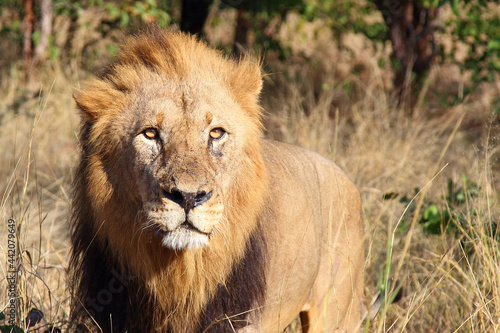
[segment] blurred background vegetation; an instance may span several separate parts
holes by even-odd
[[[65,70],[77,66],[87,70],[93,70],[118,51],[117,44],[124,34],[136,31],[141,25],[154,23],[162,27],[170,26],[208,38],[205,31],[231,19],[232,31],[227,30],[224,40],[210,40],[228,51],[237,54],[244,50],[256,50],[266,57],[271,53],[280,59],[297,56],[310,61],[317,61],[315,55],[296,51],[290,41],[280,37],[284,23],[294,19],[299,27],[312,22],[319,24],[312,34],[329,33],[340,48],[351,51],[349,36],[353,34],[363,38],[364,47],[375,49],[390,50],[390,59],[377,58],[379,67],[389,66],[392,71],[394,88],[398,100],[412,103],[410,96],[420,85],[434,63],[455,63],[461,72],[469,74],[472,85],[465,87],[462,98],[474,89],[477,83],[493,81],[500,70],[500,22],[497,0],[351,0],[316,0],[312,1],[294,0],[269,1],[229,0],[222,1],[192,0],[162,1],[158,0],[136,1],[113,1],[93,0],[79,1],[57,0],[1,0],[0,5],[0,48],[2,55],[0,62],[2,73],[16,63],[23,67],[26,79],[42,66],[53,66]],[[224,17],[216,14],[224,10],[235,12],[236,17]],[[309,37],[298,33],[292,42],[299,42]]]
[[[149,24],[194,33],[232,58],[249,51],[261,56],[266,75],[262,103],[266,111],[266,136],[312,149],[335,161],[357,185],[362,195],[366,229],[367,258],[365,262],[367,303],[378,292],[391,292],[391,278],[405,287],[401,302],[385,307],[375,320],[365,323],[366,332],[494,332],[500,330],[500,207],[499,203],[500,55],[500,4],[494,0],[293,0],[271,1],[230,0],[116,1],[92,0],[0,0],[0,228],[6,228],[9,217],[17,222],[17,331],[55,332],[65,327],[68,316],[68,294],[65,276],[69,246],[66,221],[72,171],[79,150],[77,136],[79,121],[71,96],[73,88],[100,71],[116,55],[125,36]],[[6,239],[0,238],[0,332],[11,332],[2,313],[9,302],[6,290]],[[300,332],[296,321],[286,331]]]

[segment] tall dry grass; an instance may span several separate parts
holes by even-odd
[[[23,325],[28,325],[25,319],[30,309],[35,308],[42,310],[47,323],[62,321],[67,317],[68,297],[65,276],[69,246],[66,222],[67,218],[69,185],[71,181],[71,171],[77,152],[75,134],[77,119],[71,99],[71,90],[67,89],[68,83],[62,76],[36,82],[27,87],[19,76],[11,74],[11,79],[3,82],[0,109],[0,144],[2,148],[0,158],[1,191],[0,216],[2,229],[0,243],[0,297],[1,301],[0,310],[4,310],[8,303],[6,292],[7,258],[7,219],[14,219],[16,223],[16,241],[18,249],[16,268],[17,273],[18,317],[23,320]]]
[[[476,97],[455,106],[439,106],[429,92],[417,97],[417,109],[411,114],[393,102],[386,88],[386,76],[368,60],[365,73],[345,76],[346,70],[334,66],[324,72],[306,64],[286,63],[266,80],[263,103],[267,112],[267,137],[300,145],[325,155],[341,166],[361,190],[366,227],[366,294],[368,299],[382,289],[388,290],[392,279],[399,280],[405,291],[400,303],[386,307],[365,329],[371,332],[493,332],[499,328],[500,249],[494,223],[499,223],[498,190],[495,173],[498,169],[497,123],[490,121],[489,111],[481,98]],[[69,247],[66,221],[72,170],[77,152],[76,133],[78,122],[70,88],[79,84],[56,71],[47,71],[26,88],[17,69],[13,68],[7,80],[0,82],[0,170],[1,180],[0,227],[5,230],[9,218],[15,219],[17,225],[19,318],[24,321],[31,307],[44,311],[46,322],[63,327],[68,315],[68,291],[65,276]],[[445,198],[449,179],[461,186],[461,172],[478,185],[479,195],[469,198],[459,208],[466,220],[458,232],[429,235],[423,229],[418,219],[431,201],[444,211],[449,203]],[[0,236],[0,311],[8,305],[6,289],[7,236]],[[438,86],[446,68],[435,68],[428,83],[431,90]],[[385,193],[408,195],[412,200],[410,205],[395,200],[383,200]],[[416,187],[421,191],[414,197]]]

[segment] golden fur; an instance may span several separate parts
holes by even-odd
[[[259,65],[247,59],[232,61],[190,36],[180,33],[151,28],[128,39],[117,58],[102,74],[73,95],[84,120],[80,137],[82,148],[80,163],[75,175],[71,229],[73,249],[70,268],[73,291],[72,319],[92,331],[131,331],[202,332],[212,321],[239,313],[226,313],[237,310],[245,313],[245,324],[230,323],[226,328],[214,326],[213,332],[231,331],[233,327],[242,332],[258,332],[281,329],[300,312],[310,331],[350,329],[357,325],[362,286],[363,246],[359,196],[351,182],[330,162],[310,152],[262,139],[261,109],[258,100],[262,84]],[[222,129],[226,133],[219,139],[210,139],[213,129]],[[330,303],[333,314],[325,316],[322,309]],[[187,205],[189,195],[199,198]]]

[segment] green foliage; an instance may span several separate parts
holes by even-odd
[[[1,38],[5,38],[9,40],[11,44],[16,45],[22,45],[22,38],[21,27],[22,19],[19,13],[21,12],[22,8],[22,1],[6,1],[0,0],[0,34]]]
[[[495,115],[500,115],[500,97],[496,97],[493,102],[492,107],[492,113]]]
[[[287,11],[300,11],[304,4],[303,0],[290,0],[270,1],[258,0],[254,1],[248,0],[228,0],[220,3],[220,8],[235,7],[238,9],[243,9],[245,18],[251,23],[255,41],[254,45],[256,51],[261,52],[272,50],[277,51],[280,59],[286,58],[290,56],[290,50],[283,46],[277,41],[275,29],[270,29],[273,32],[269,32],[269,24],[274,20],[280,21]]]
[[[165,11],[159,8],[155,0],[147,0],[145,1],[137,1],[132,3],[122,2],[105,2],[102,4],[109,14],[111,19],[114,20],[119,21],[123,27],[127,27],[130,23],[131,18],[139,18],[142,23],[150,23],[154,22],[164,29],[170,23],[171,19],[169,14]]]
[[[368,23],[366,17],[372,17],[377,14],[377,8],[372,2],[355,0],[355,1],[316,0],[307,2],[303,5],[302,15],[305,20],[312,20],[316,18],[321,18],[325,21],[327,26],[331,28],[335,36],[339,39],[347,32],[362,33],[371,40],[375,42],[383,41],[387,40],[387,27],[381,20]]]
[[[389,39],[388,28],[382,17],[375,0],[368,1],[364,0],[342,1],[328,0],[287,0],[273,1],[228,0],[219,3],[221,7],[234,7],[245,10],[252,23],[255,44],[260,51],[278,50],[281,58],[290,57],[290,51],[282,46],[276,36],[277,28],[269,28],[273,21],[281,21],[288,11],[297,11],[304,22],[321,19],[325,27],[331,29],[336,39],[340,41],[348,33],[357,33],[365,35],[373,44],[373,48],[380,44],[384,46]],[[426,8],[443,8],[450,5],[452,13],[444,23],[444,31],[449,32],[453,47],[445,52],[443,46],[440,61],[451,61],[457,64],[462,71],[470,71],[472,83],[494,80],[496,74],[500,72],[500,20],[497,8],[497,0],[419,0]],[[112,30],[140,26],[146,23],[155,23],[162,27],[166,27],[172,23],[175,13],[180,11],[180,2],[161,2],[161,7],[156,0],[139,1],[129,0],[124,1],[86,0],[81,1],[63,0],[53,0],[55,15],[66,15],[74,23],[78,22],[78,18],[88,9],[93,8],[104,11],[107,15],[98,28],[104,38]],[[21,24],[24,13],[22,2],[10,0],[0,0],[0,13],[5,12],[0,23],[0,37],[7,38],[18,50],[22,50],[22,33]],[[66,46],[59,48],[54,45],[54,37],[51,35],[48,53],[51,60],[56,61],[69,54],[65,50]],[[395,71],[401,70],[401,65],[396,61],[387,62],[379,59],[379,67],[390,66]],[[457,57],[457,50],[461,44],[466,46],[466,56]],[[36,46],[40,34],[36,26],[32,37]],[[35,1],[35,14],[39,20],[39,4]],[[465,94],[473,92],[474,84],[471,89],[465,88]],[[349,47],[349,42],[342,42],[341,47]],[[447,103],[461,103],[458,99]],[[115,50],[111,49],[109,53],[113,54]]]
[[[500,18],[498,12],[490,9],[498,2],[495,0],[467,0],[463,1],[453,0],[447,0],[442,3],[450,3],[453,15],[445,24],[450,29],[453,40],[466,45],[468,50],[465,59],[462,61],[457,60],[455,56],[455,47],[450,53],[445,56],[459,65],[462,71],[469,70],[472,72],[471,80],[476,83],[486,81],[493,81],[495,72],[500,72]]]
[[[0,332],[3,333],[25,333],[25,330],[20,327],[16,325],[0,325]]]
[[[95,64],[96,60],[109,56],[103,54],[101,46],[95,47],[98,41],[107,40],[112,43],[117,31],[132,30],[149,23],[154,23],[166,29],[172,20],[165,5],[161,9],[155,0],[138,1],[128,0],[124,1],[86,0],[81,1],[63,0],[52,0],[54,18],[53,23],[53,30],[61,26],[56,27],[57,22],[64,22],[64,30],[58,35],[59,31],[52,31],[46,51],[49,59],[54,63],[62,63],[63,66],[71,60],[76,58],[80,61],[79,65],[85,68],[87,63]],[[23,49],[23,30],[22,21],[25,15],[22,1],[0,0],[0,35],[3,58],[0,66],[8,67],[11,63],[19,60],[19,55]],[[32,35],[33,46],[36,47],[39,43],[41,35],[40,27],[41,11],[39,2],[35,1],[33,7],[35,17]],[[82,37],[81,30],[89,28],[89,34]],[[95,17],[91,24],[88,22]],[[92,13],[99,13],[99,15],[92,15]],[[57,38],[63,36],[56,42]]]
[[[0,325],[0,332],[3,333],[23,333],[26,331],[20,327],[16,325]],[[0,312],[0,321],[2,321],[6,319],[6,317],[4,313],[2,312]]]
[[[54,6],[56,14],[66,14],[72,17],[78,16],[83,11],[91,7],[95,7],[103,9],[108,13],[109,19],[108,23],[118,23],[123,27],[128,27],[135,19],[142,23],[155,23],[164,28],[171,22],[171,18],[167,11],[159,8],[155,0],[137,1],[115,1],[91,0],[75,2],[70,0],[54,0]]]
[[[490,10],[497,0],[419,0],[427,8],[436,8],[450,5],[453,13],[444,23],[446,31],[450,31],[454,46],[450,53],[446,54],[442,50],[441,61],[451,60],[459,66],[462,71],[472,71],[471,81],[475,83],[494,80],[495,74],[500,72],[500,19],[497,11]],[[323,19],[327,26],[331,28],[338,41],[348,32],[360,33],[364,35],[375,44],[380,42],[384,43],[389,40],[387,25],[379,18],[380,13],[375,5],[376,1],[349,1],[315,0],[304,3],[301,7],[301,13],[304,20]],[[466,45],[468,50],[465,59],[459,61],[456,57],[456,48],[459,43]],[[396,61],[392,61],[391,65],[394,71],[401,70],[401,65]],[[475,89],[468,89],[469,94]]]
[[[285,11],[293,9],[297,9],[304,5],[302,0],[284,0],[276,1],[254,0],[255,1],[247,0],[233,0],[235,1],[220,2],[224,6],[227,2],[230,6],[234,4],[237,8],[241,8],[252,13],[259,13],[268,19],[274,17],[274,15],[282,13]]]
[[[448,179],[447,192],[440,203],[428,202],[424,202],[421,211],[416,212],[415,207],[410,206],[408,210],[410,217],[414,217],[415,214],[421,214],[417,221],[424,232],[433,235],[441,235],[446,233],[452,236],[460,242],[466,253],[470,254],[474,253],[474,248],[473,243],[475,239],[484,238],[500,241],[500,236],[498,228],[498,223],[494,220],[485,220],[480,216],[480,212],[474,207],[473,200],[479,196],[480,190],[479,186],[475,183],[469,180],[463,172],[461,175],[461,182],[455,183],[452,179]],[[414,195],[410,196],[404,196],[398,200],[408,206],[420,190],[416,187]],[[404,219],[399,226],[399,231],[403,232],[408,229],[410,222]],[[383,195],[384,200],[391,200],[397,197],[398,193],[391,192]]]
[[[479,187],[468,179],[466,175],[462,173],[461,178],[462,184],[456,184],[452,179],[448,179],[447,195],[443,199],[442,204],[437,204],[433,202],[424,203],[422,215],[418,221],[425,233],[437,235],[447,232],[454,232],[458,238],[463,230],[469,229],[469,217],[463,209],[467,207],[467,203],[470,199],[478,197],[479,191]],[[399,201],[407,205],[410,204],[412,198],[405,195]],[[405,230],[409,225],[408,221],[403,221],[400,225],[400,230]],[[384,199],[393,199],[398,195],[391,192],[392,196],[384,195]],[[410,214],[415,214],[414,207],[410,207]],[[415,190],[415,195],[420,191],[417,187]]]

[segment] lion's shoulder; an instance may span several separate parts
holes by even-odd
[[[262,147],[262,154],[264,161],[268,164],[268,168],[279,168],[285,170],[294,174],[298,173],[305,173],[306,178],[311,178],[315,174],[325,177],[333,177],[348,178],[342,169],[329,159],[315,152],[296,145],[270,140],[264,140]]]
[[[341,197],[348,198],[348,201],[353,203],[353,209],[360,204],[359,192],[354,183],[340,167],[329,159],[315,152],[295,145],[269,140],[264,140],[262,147],[262,155],[269,173],[270,181],[268,192],[270,196],[276,196],[276,194],[288,192],[292,190],[295,197],[307,197],[325,201]]]

